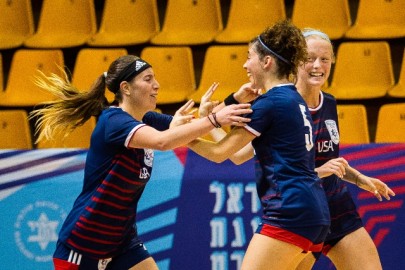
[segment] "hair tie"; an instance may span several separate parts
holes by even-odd
[[[320,31],[316,30],[311,30],[309,31],[305,31],[302,33],[305,38],[306,38],[312,35],[318,36],[330,42],[331,42],[329,36],[326,34]]]

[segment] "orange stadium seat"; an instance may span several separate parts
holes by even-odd
[[[65,137],[64,138],[64,134],[58,134],[51,140],[44,140],[37,142],[37,149],[52,148],[89,148],[91,135],[95,127],[96,123],[96,119],[93,117],[86,122],[82,125],[73,130],[70,134]]]
[[[293,5],[292,22],[301,29],[307,27],[318,29],[326,33],[332,39],[338,39],[342,38],[351,25],[351,20],[348,0],[331,0],[327,1],[323,0],[295,0]]]
[[[153,67],[157,80],[160,84],[160,88],[158,92],[157,105],[175,103],[186,101],[188,96],[194,91],[196,87],[192,51],[190,47],[184,46],[173,46],[171,47],[145,47],[141,53],[141,57],[150,63]]]
[[[353,105],[337,105],[338,119],[339,123],[340,143],[347,144],[365,144],[370,142],[369,132],[368,125],[366,107],[361,104],[357,104]]]
[[[0,110],[0,149],[32,149],[32,145],[31,132],[27,112],[24,110]]]
[[[382,105],[378,113],[378,117],[377,122],[375,143],[405,143],[405,103],[394,103],[392,104],[388,104]]]
[[[34,33],[34,29],[33,14],[30,0],[21,0],[19,1],[0,1],[0,49],[10,49],[19,47],[23,45],[24,41]]]
[[[213,100],[217,100],[221,101],[226,98],[229,94],[238,90],[241,85],[249,81],[246,72],[243,68],[243,64],[245,63],[247,57],[248,45],[212,45],[207,49],[204,60],[200,82],[197,90],[188,97],[196,102],[200,102],[202,96],[214,82],[218,82],[219,86],[213,96]]]
[[[72,83],[76,88],[80,90],[87,91],[98,77],[108,70],[109,66],[113,61],[119,57],[127,54],[127,50],[124,48],[85,48],[81,49],[77,55],[73,71],[72,78]],[[111,103],[114,99],[114,94],[106,89],[105,95]]]
[[[204,44],[212,42],[217,34],[223,29],[222,18],[220,4],[220,0],[206,0],[202,1],[190,0],[168,0],[164,17],[163,28],[156,36],[152,38],[150,42],[157,45],[193,45]]]
[[[88,40],[88,45],[93,46],[104,46],[108,47],[117,46],[125,46],[149,42],[150,38],[157,34],[160,28],[159,17],[156,0],[131,1],[113,0],[105,0],[104,8],[101,20],[101,24],[97,34],[92,37]]]
[[[392,97],[405,98],[405,49],[403,55],[401,68],[398,82],[397,83],[394,87],[388,90],[388,95]]]
[[[390,49],[388,42],[384,41],[375,41],[373,42],[344,42],[339,46],[337,54],[336,62],[330,87],[325,90],[339,99],[363,99],[384,97],[389,89],[395,84],[393,72]]]
[[[221,43],[247,43],[254,37],[262,32],[267,27],[279,20],[287,18],[286,16],[284,0],[267,1],[259,0],[232,0],[230,4],[230,8],[226,26],[224,30],[215,37],[215,41]]]
[[[346,33],[345,38],[361,39],[384,39],[405,37],[405,1],[401,0],[360,0],[355,23]]]
[[[40,50],[20,49],[15,52],[12,59],[5,91],[0,92],[0,106],[34,106],[42,102],[52,100],[54,97],[49,93],[35,84],[35,77],[40,75],[39,70],[48,76],[52,73],[62,75],[61,70],[64,66],[63,51],[58,49],[48,50]]]
[[[40,13],[39,22],[36,33],[25,41],[24,46],[32,48],[66,48],[84,45],[90,37],[96,33],[96,18],[94,4],[94,0],[82,0],[78,1],[64,0],[43,0],[42,7]]]

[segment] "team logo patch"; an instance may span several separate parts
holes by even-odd
[[[338,129],[335,121],[333,120],[325,120],[325,123],[332,141],[333,143],[338,144],[340,140]]]

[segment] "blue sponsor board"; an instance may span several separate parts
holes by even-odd
[[[215,164],[200,157],[194,153],[184,149],[180,151],[156,152],[153,173],[138,207],[138,230],[142,239],[162,270],[181,270],[185,269],[202,270],[239,270],[246,248],[261,216],[260,202],[256,192],[253,160],[237,167],[228,161],[221,164]],[[57,239],[57,234],[64,219],[81,189],[86,151],[78,150],[55,149],[50,150],[16,151],[0,151],[0,269],[13,270],[35,269],[39,270],[52,269],[52,255]],[[365,174],[379,178],[389,184],[398,195],[390,201],[378,202],[373,195],[349,185],[365,225],[378,248],[384,269],[396,270],[403,269],[405,258],[401,247],[405,240],[404,196],[405,192],[405,144],[369,144],[342,147],[341,154],[356,168]],[[316,270],[335,269],[328,259],[324,257],[314,266]]]

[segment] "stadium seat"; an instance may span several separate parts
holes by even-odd
[[[346,32],[345,37],[355,39],[384,39],[405,37],[405,1],[401,0],[360,0],[356,18],[354,25]],[[337,19],[334,16],[333,20]]]
[[[395,84],[389,44],[385,41],[372,41],[370,42],[344,42],[339,46],[331,84],[326,90],[338,99],[363,99],[384,97],[389,89]]]
[[[351,20],[348,0],[331,0],[327,1],[323,0],[295,0],[293,5],[292,22],[301,29],[307,27],[318,29],[328,34],[330,39],[338,39],[342,38],[351,25]]]
[[[96,33],[96,18],[94,4],[94,0],[82,0],[78,1],[66,0],[43,0],[42,7],[40,13],[39,21],[36,33],[32,36],[24,41],[24,46],[31,48],[66,48],[84,45],[90,37]]]
[[[397,83],[394,87],[388,90],[388,95],[392,97],[401,98],[405,98],[405,49],[404,52],[402,60],[401,68],[398,82]]]
[[[0,149],[32,149],[31,132],[27,112],[24,110],[0,110]]]
[[[153,67],[156,78],[160,85],[160,88],[158,92],[157,103],[158,105],[165,104],[176,103],[186,101],[187,97],[196,89],[195,76],[192,52],[191,48],[187,46],[172,46],[170,47],[145,47],[141,53],[141,58],[149,62]]]
[[[30,0],[20,0],[18,1],[0,1],[0,49],[10,49],[19,47],[23,45],[24,41],[34,33],[34,29],[33,14]]]
[[[127,50],[124,48],[82,48],[77,55],[73,71],[72,78],[72,83],[78,90],[88,91],[91,86],[96,79],[101,75],[108,70],[109,66],[113,61],[119,57],[127,54]],[[106,89],[105,95],[111,103],[114,99],[114,94]]]
[[[202,96],[214,82],[218,82],[219,86],[213,96],[213,100],[217,100],[221,101],[229,95],[229,94],[238,90],[242,84],[248,82],[247,74],[243,67],[243,65],[247,58],[248,45],[212,45],[207,50],[204,59],[201,76],[197,91],[192,94],[188,97],[198,103],[201,99]]]
[[[15,52],[11,61],[11,66],[8,75],[7,83],[4,91],[0,92],[0,106],[34,106],[42,102],[52,100],[54,97],[43,89],[35,85],[35,77],[40,75],[39,70],[48,76],[52,73],[62,75],[61,70],[64,66],[63,50],[52,49],[54,50],[40,50],[20,49]]]
[[[220,4],[220,0],[206,0],[202,1],[192,0],[168,0],[164,17],[163,28],[156,36],[151,39],[150,43],[157,45],[193,45],[206,44],[212,42],[217,34],[223,29]]]
[[[68,136],[64,137],[64,134],[58,134],[51,140],[45,140],[39,141],[36,145],[38,149],[51,148],[89,148],[91,135],[95,127],[96,123],[96,119],[93,117],[86,122],[82,125],[73,130]]]
[[[405,103],[394,103],[392,104],[386,104],[382,105],[378,113],[378,117],[377,121],[375,143],[405,143]]]
[[[367,115],[365,106],[361,104],[357,104],[353,105],[337,105],[337,108],[339,125],[340,143],[345,144],[365,144],[370,142],[368,126]]]
[[[254,37],[262,32],[267,27],[279,20],[286,18],[284,0],[269,1],[257,0],[232,0],[230,4],[229,16],[228,17],[225,29],[215,37],[215,41],[221,43],[247,43]]]
[[[152,37],[158,33],[160,28],[159,18],[156,0],[131,1],[113,0],[105,0],[104,7],[100,27],[96,35],[95,35],[88,40],[88,45],[93,46],[113,47],[116,46],[126,46],[145,43]]]
[[[3,65],[2,55],[0,52],[0,91],[1,93],[4,89],[4,80]]]

